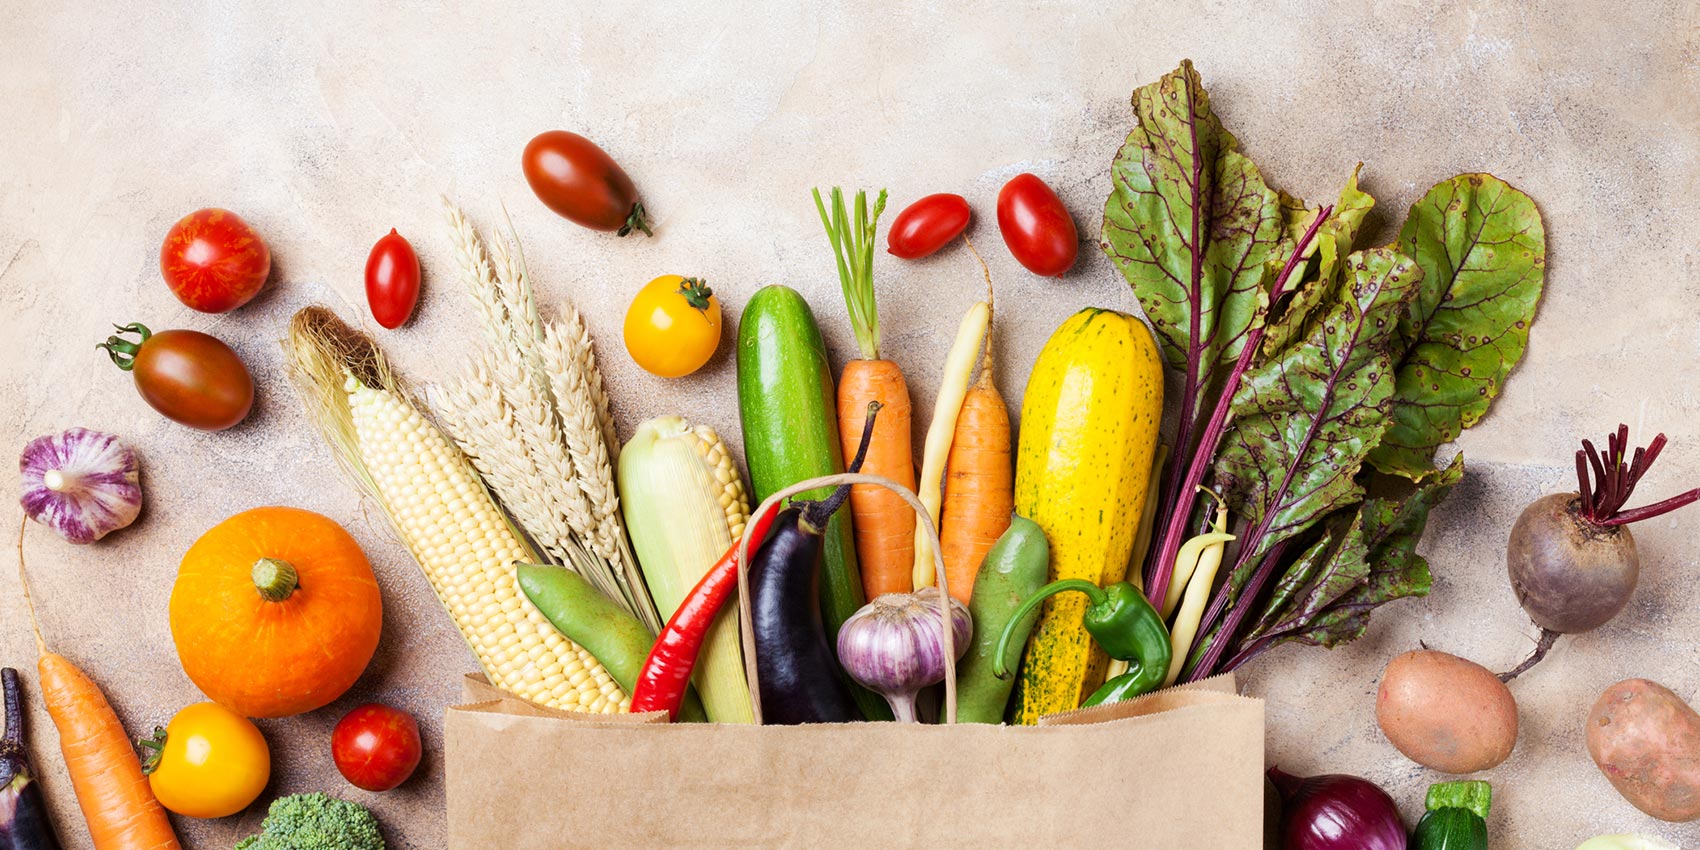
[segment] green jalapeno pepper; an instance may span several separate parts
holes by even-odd
[[[1048,584],[1024,601],[1007,623],[1000,638],[996,656],[995,673],[1002,679],[1010,674],[1005,665],[1007,645],[1016,625],[1036,607],[1055,594],[1072,591],[1087,594],[1089,601],[1084,620],[1085,629],[1112,659],[1129,662],[1129,671],[1106,682],[1084,702],[1088,706],[1124,700],[1155,690],[1163,684],[1173,655],[1170,637],[1162,618],[1142,592],[1126,581],[1116,582],[1104,588],[1084,579],[1063,579]]]

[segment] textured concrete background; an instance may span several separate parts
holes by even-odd
[[[1643,440],[1662,428],[1673,444],[1644,485],[1648,499],[1700,482],[1700,331],[1700,97],[1700,16],[1692,3],[1613,0],[1516,8],[1510,3],[1173,3],[907,4],[876,12],[810,2],[688,10],[636,3],[444,4],[416,12],[306,4],[267,11],[234,2],[77,5],[0,0],[0,359],[0,434],[6,447],[75,424],[120,433],[143,453],[148,505],[138,525],[96,546],[75,548],[32,526],[27,549],[47,640],[100,681],[130,727],[139,732],[199,697],[174,658],[164,611],[176,560],[201,531],[238,509],[281,502],[321,511],[346,524],[368,549],[387,596],[381,654],[351,695],[312,716],[263,723],[276,757],[274,792],[326,789],[374,805],[398,848],[442,846],[440,716],[472,662],[406,554],[338,476],[283,378],[277,342],[292,311],[318,301],[368,325],[360,275],[370,243],[394,226],[415,242],[427,270],[426,297],[413,324],[379,337],[406,375],[423,383],[447,376],[474,327],[456,284],[436,197],[448,192],[486,226],[507,206],[546,298],[576,300],[600,341],[622,429],[659,412],[680,412],[737,436],[732,367],[724,353],[699,375],[668,383],[641,373],[619,350],[618,325],[631,292],[661,272],[706,275],[734,316],[756,286],[783,281],[811,298],[837,355],[851,351],[829,250],[806,191],[811,185],[890,186],[895,207],[931,191],[963,192],[980,215],[973,230],[999,284],[1001,389],[1018,403],[1025,369],[1059,320],[1084,305],[1133,309],[1126,285],[1090,243],[1066,280],[1037,280],[1012,262],[989,220],[998,186],[1029,169],[1058,189],[1090,241],[1108,190],[1107,164],[1132,123],[1127,95],[1190,56],[1201,69],[1219,112],[1274,184],[1311,199],[1330,197],[1358,160],[1381,207],[1372,224],[1384,238],[1427,185],[1463,170],[1491,170],[1534,196],[1546,214],[1551,270],[1527,357],[1489,419],[1462,440],[1471,472],[1434,520],[1424,546],[1438,575],[1433,596],[1378,612],[1368,637],[1341,651],[1283,649],[1249,669],[1248,689],[1270,699],[1269,757],[1294,773],[1354,771],[1386,784],[1413,819],[1431,774],[1401,759],[1375,730],[1372,698],[1381,664],[1421,641],[1504,669],[1528,651],[1532,631],[1503,580],[1503,539],[1521,504],[1570,486],[1573,443],[1625,420]],[[1590,703],[1610,681],[1645,675],[1692,699],[1700,694],[1694,510],[1638,528],[1644,579],[1631,608],[1599,632],[1570,639],[1516,685],[1524,726],[1515,756],[1495,772],[1497,846],[1567,849],[1593,833],[1640,830],[1700,843],[1700,828],[1657,825],[1620,800],[1586,758],[1580,727]],[[212,331],[245,356],[261,386],[253,417],[225,434],[193,432],[156,417],[92,344],[127,320]],[[517,166],[526,139],[550,127],[586,132],[624,163],[660,222],[656,238],[621,240],[576,229],[534,201]],[[273,248],[274,278],[257,302],[226,316],[198,315],[175,302],[157,275],[157,245],[175,218],[207,204],[233,208],[255,225]],[[961,311],[982,293],[977,266],[956,248],[919,264],[881,259],[878,276],[888,352],[908,371],[920,413],[931,409],[940,362]],[[422,718],[429,754],[416,780],[381,798],[345,786],[328,760],[328,733],[342,709],[372,698],[407,706]],[[34,712],[32,740],[68,846],[88,846],[45,715]],[[14,577],[0,569],[0,661],[28,669],[33,656]],[[178,824],[191,846],[220,848],[258,824],[254,811],[220,822]]]

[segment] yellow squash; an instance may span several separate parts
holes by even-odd
[[[1124,579],[1147,492],[1162,412],[1163,368],[1152,337],[1138,319],[1118,312],[1090,308],[1073,315],[1058,328],[1039,355],[1028,382],[1022,407],[1015,485],[1015,512],[1039,524],[1051,546],[1050,579],[1079,578],[1105,585]],[[1107,659],[1083,628],[1086,596],[1072,593],[1051,597],[1030,640],[1016,696],[1016,723],[1032,724],[1045,715],[1075,709],[1083,698],[1103,682]]]

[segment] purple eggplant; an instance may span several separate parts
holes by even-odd
[[[24,743],[22,703],[18,672],[11,668],[0,669],[0,684],[4,697],[5,731],[0,740],[0,850],[59,850],[60,846],[49,818],[49,811],[39,786],[33,779]]]
[[[818,592],[823,553],[823,535],[829,520],[849,496],[850,484],[841,485],[824,501],[796,501],[776,516],[769,533],[752,556],[749,571],[752,627],[764,724],[787,725],[859,721],[863,718],[825,633]],[[871,403],[857,452],[849,472],[859,472],[870,442],[878,404]]]

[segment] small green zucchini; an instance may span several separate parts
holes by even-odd
[[[1429,789],[1426,801],[1426,811],[1414,832],[1412,850],[1488,850],[1488,838],[1486,820],[1491,802],[1491,786],[1486,781],[1456,781],[1433,784]]]
[[[1038,591],[1046,582],[1049,564],[1049,547],[1042,530],[1032,521],[1018,515],[1013,517],[1010,526],[987,553],[974,585],[969,608],[973,624],[973,639],[957,669],[958,723],[1002,723],[1015,678],[1000,679],[994,674],[995,655],[1000,635],[1022,601]],[[1009,643],[1011,658],[1005,660],[1008,670],[1019,668],[1019,655],[1040,612],[1034,610],[1019,624]]]
[[[738,334],[738,392],[745,456],[756,503],[799,481],[845,471],[837,420],[834,383],[823,340],[809,304],[797,291],[779,284],[758,289],[743,309]],[[823,566],[820,578],[821,611],[829,646],[835,646],[839,626],[865,604],[849,511],[839,511],[832,517],[824,534]],[[884,698],[852,684],[852,694],[868,719],[892,719]],[[803,499],[824,499],[830,487],[798,496]]]

